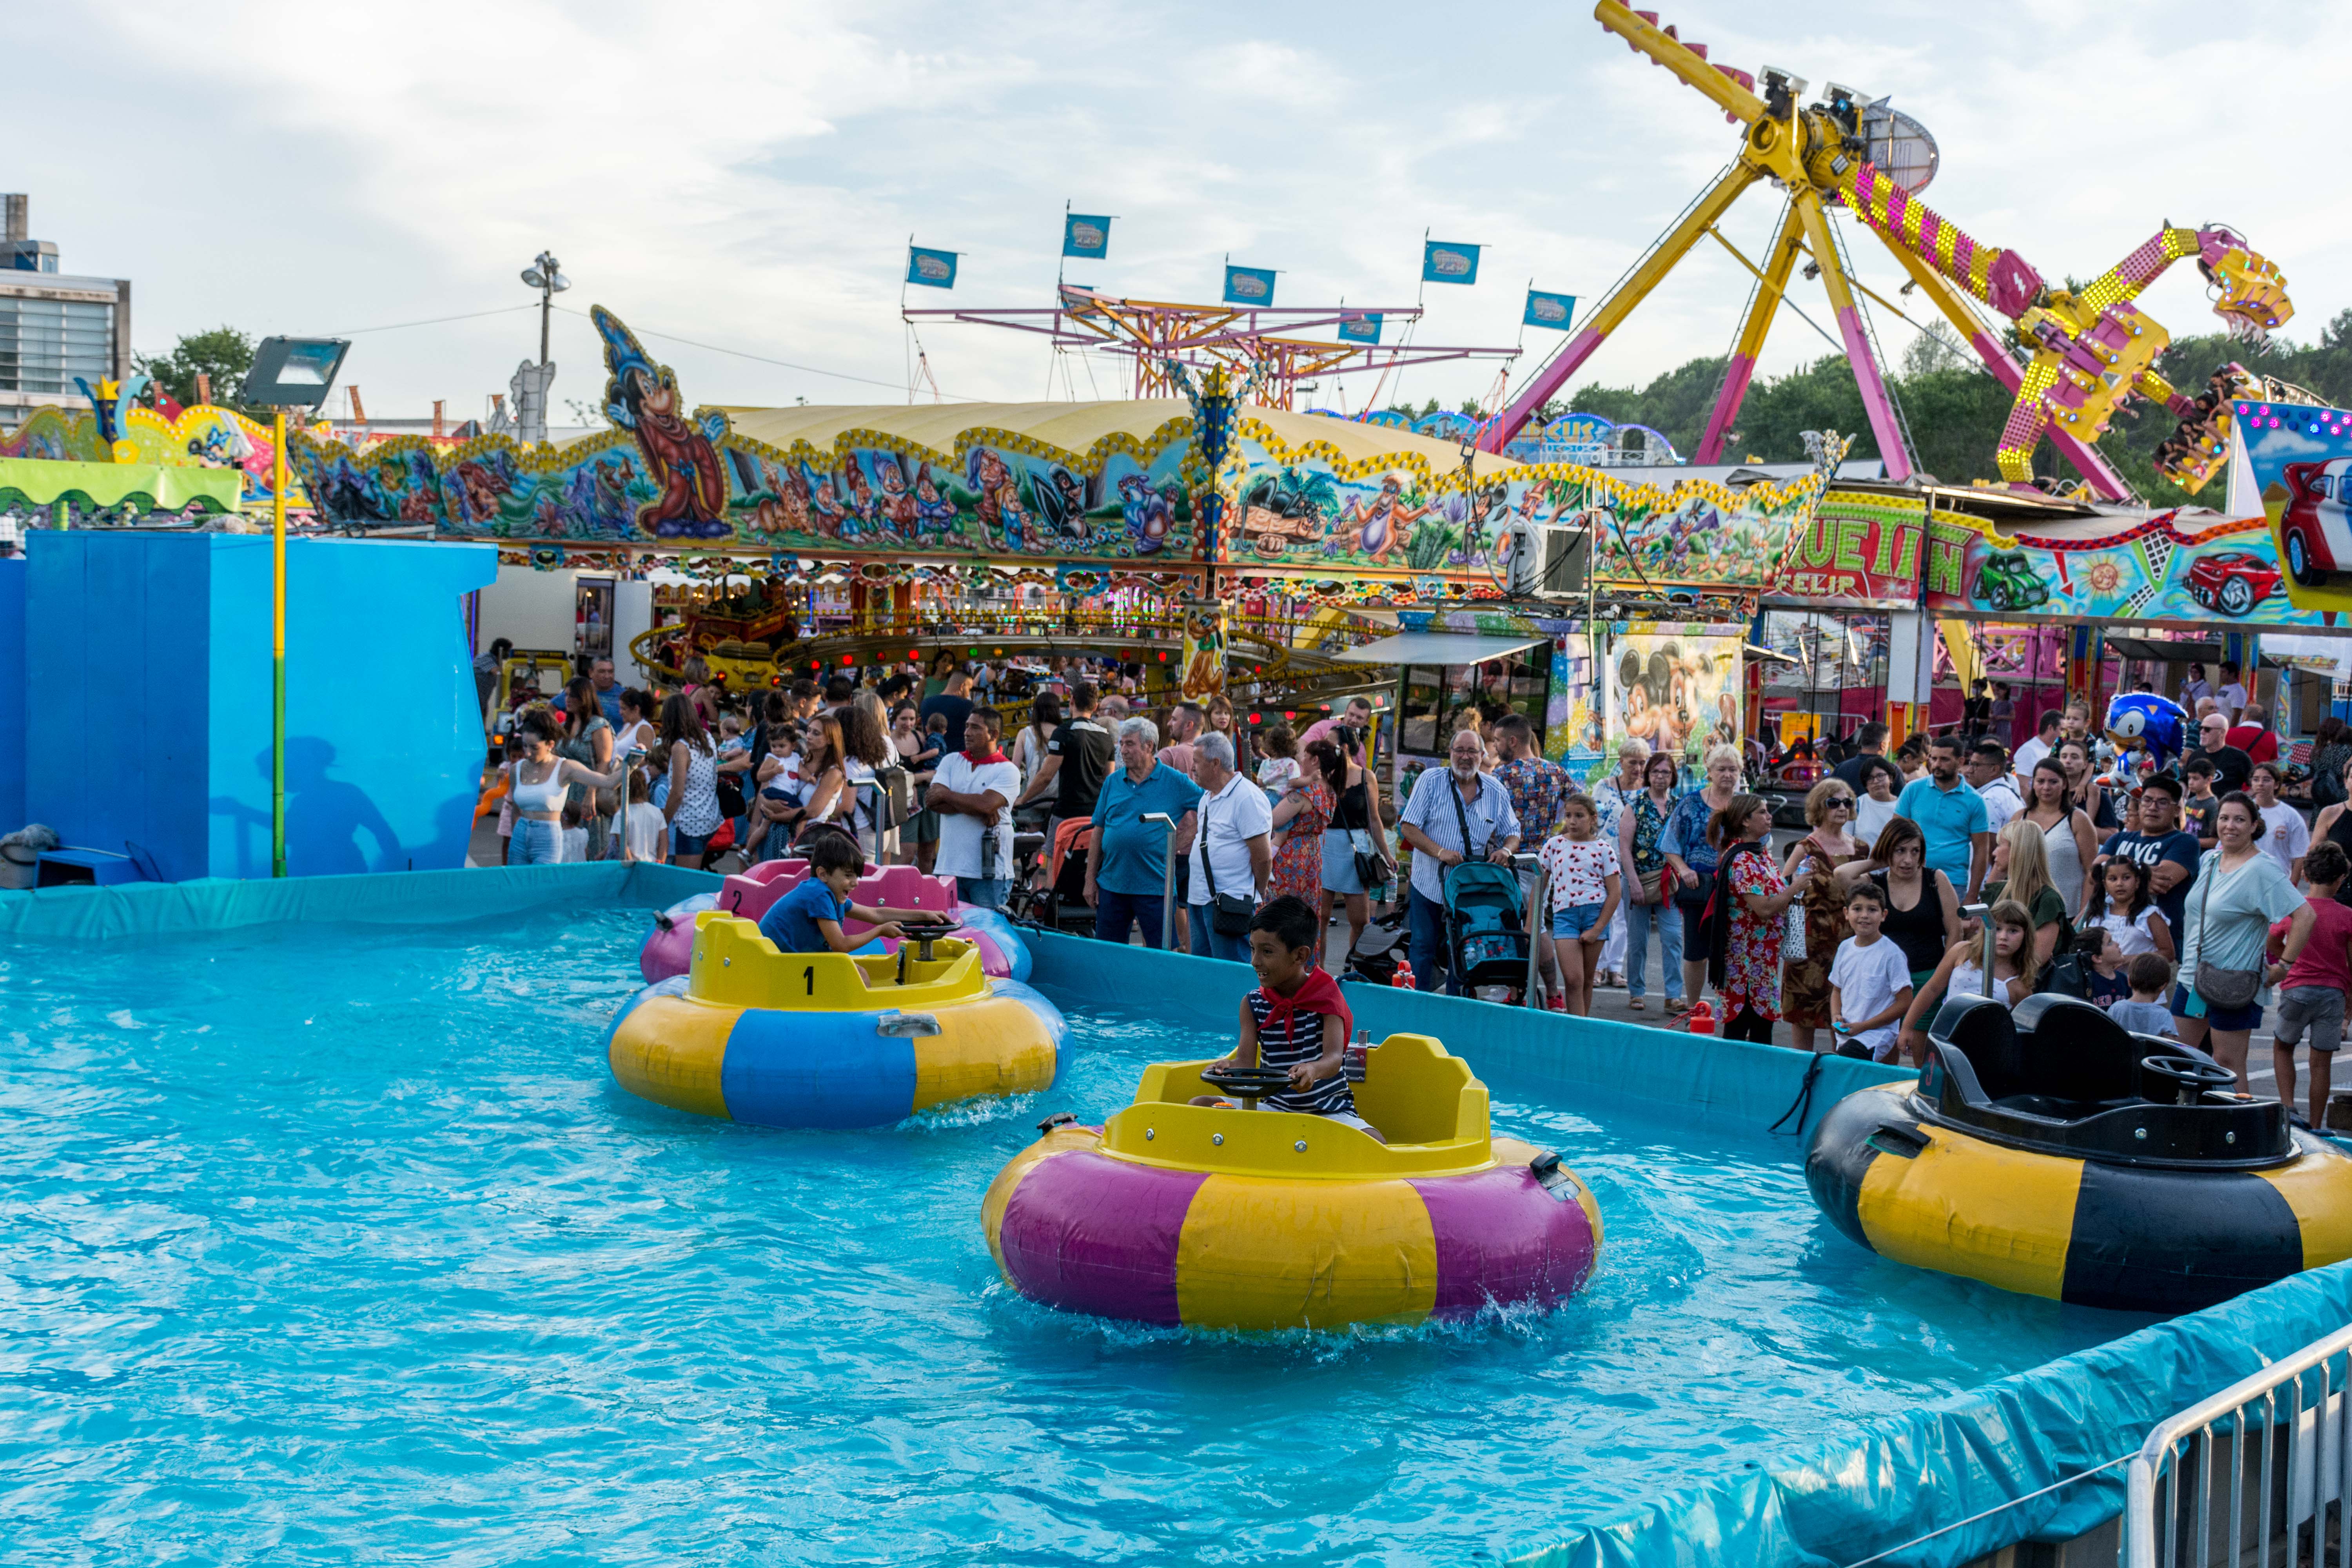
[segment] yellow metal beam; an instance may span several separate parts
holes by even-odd
[[[1605,28],[1624,38],[1633,47],[1670,71],[1742,123],[1752,123],[1765,115],[1764,100],[1658,26],[1647,21],[1619,0],[1597,0],[1593,16]]]
[[[1733,164],[1696,203],[1685,216],[1589,319],[1584,331],[1604,339],[1613,331],[1702,237],[1708,233],[1745,191],[1768,172],[1743,160]]]

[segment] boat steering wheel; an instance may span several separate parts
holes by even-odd
[[[1200,1078],[1213,1087],[1241,1100],[1245,1109],[1268,1095],[1291,1089],[1290,1076],[1286,1070],[1264,1068],[1211,1068],[1201,1070]]]
[[[2197,1103],[2203,1092],[2235,1084],[2235,1075],[2230,1069],[2214,1063],[2159,1055],[2152,1055],[2143,1058],[2140,1065],[2143,1071],[2170,1082],[2177,1090],[2176,1104],[2189,1105]]]

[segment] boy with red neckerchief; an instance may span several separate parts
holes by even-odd
[[[954,876],[961,901],[980,908],[1001,909],[1011,890],[1013,874],[1012,802],[1019,795],[1022,783],[1019,767],[1006,757],[1000,748],[1001,721],[993,710],[974,707],[964,721],[963,751],[944,754],[937,766],[924,803],[940,815],[940,837],[933,866],[936,873]]]

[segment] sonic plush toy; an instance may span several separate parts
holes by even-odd
[[[2173,700],[2149,693],[2120,695],[2112,700],[2105,718],[2106,733],[2120,753],[2146,750],[2152,768],[2159,771],[2182,753],[2189,730],[2189,715]]]

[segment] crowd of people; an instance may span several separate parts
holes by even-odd
[[[2352,978],[2352,909],[2336,900],[2352,867],[2352,733],[2332,720],[2313,750],[2313,819],[2289,799],[2277,740],[2231,666],[2215,687],[2190,672],[2200,743],[2173,769],[2122,783],[2079,702],[2048,712],[2013,754],[2000,737],[2001,696],[1980,692],[1956,732],[1911,738],[1888,755],[1886,726],[1870,723],[1805,798],[1802,837],[1776,849],[1772,802],[1748,788],[1748,758],[1726,745],[1701,758],[1697,787],[1685,788],[1679,761],[1631,738],[1591,788],[1544,755],[1524,717],[1464,714],[1445,759],[1387,803],[1374,761],[1372,705],[1360,698],[1309,728],[1241,724],[1223,698],[1141,710],[1133,671],[1110,661],[1066,659],[1021,673],[943,657],[928,670],[889,667],[735,694],[689,658],[677,689],[659,696],[618,686],[599,660],[553,703],[523,706],[511,724],[500,832],[510,865],[606,858],[712,868],[730,850],[746,864],[803,852],[819,832],[839,832],[872,858],[954,877],[966,902],[1000,909],[1024,878],[1045,885],[1075,856],[1097,938],[1246,961],[1256,913],[1281,898],[1346,925],[1351,951],[1393,895],[1415,985],[1461,990],[1445,953],[1444,873],[1469,858],[1511,866],[1523,849],[1537,854],[1546,900],[1532,924],[1550,1006],[1587,1014],[1597,985],[1623,985],[1630,1012],[1647,1012],[1654,948],[1665,1022],[1709,994],[1726,1037],[1920,1061],[1936,1007],[1947,995],[2065,990],[2211,1053],[2244,1082],[2251,1036],[2272,1015],[2279,1082],[2294,1085],[2297,1046],[2312,1050],[2309,1106],[2324,1105]],[[1043,815],[1046,851],[1033,866],[1015,854],[1015,818]],[[1009,727],[990,695],[1017,687],[1028,701]]]

